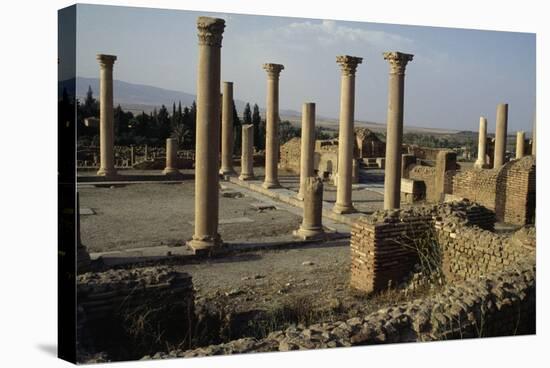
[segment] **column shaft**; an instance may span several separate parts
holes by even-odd
[[[480,117],[479,123],[478,144],[478,153],[477,160],[474,165],[475,167],[482,168],[486,168],[486,154],[487,132],[487,121],[485,117]]]
[[[222,117],[222,139],[221,143],[222,147],[221,158],[221,166],[220,173],[224,175],[229,175],[235,173],[233,166],[233,88],[233,82],[223,82]]]
[[[516,143],[516,159],[519,159],[525,156],[525,132],[523,131],[519,131],[517,132]]]
[[[114,129],[113,84],[113,65],[117,56],[100,54],[96,56],[100,64],[100,154],[100,167],[97,173],[100,176],[113,176],[117,174],[115,167],[114,156]]]
[[[356,212],[352,204],[352,178],[354,138],[354,117],[355,95],[355,74],[357,66],[362,62],[362,58],[344,55],[337,57],[337,63],[340,64],[342,72],[341,79],[340,102],[340,115],[338,145],[337,189],[336,202],[333,208],[333,212],[342,214]]]
[[[385,182],[384,209],[400,209],[401,162],[403,127],[404,105],[404,88],[405,68],[407,63],[412,60],[413,55],[405,54],[397,52],[384,53],[384,58],[389,61],[390,65],[388,96],[386,147],[385,174]]]
[[[315,139],[315,103],[304,103],[302,110],[301,142],[300,169],[300,187],[297,197],[302,200],[304,196],[304,187],[306,178],[310,177],[314,175],[314,161]]]
[[[497,106],[496,123],[495,141],[494,154],[494,168],[499,168],[504,165],[505,161],[505,157],[507,138],[507,131],[508,109],[508,104],[500,104]]]
[[[265,160],[265,177],[263,187],[268,189],[280,187],[278,176],[279,142],[278,135],[279,113],[279,77],[280,71],[284,69],[284,66],[279,64],[264,64],[264,68],[268,74],[267,86],[266,115],[266,137]]]
[[[221,245],[221,241],[218,231],[219,209],[219,153],[220,119],[220,56],[222,35],[225,25],[222,19],[203,17],[199,17],[197,23],[198,27],[199,45],[198,75],[197,82],[196,142],[195,167],[195,232],[190,243],[191,247],[196,250],[208,249]]]
[[[241,174],[239,177],[240,180],[250,180],[254,179],[253,166],[253,153],[254,151],[253,144],[254,126],[251,124],[242,125],[242,144],[241,167]]]
[[[166,141],[166,166],[163,172],[166,175],[174,174],[178,174],[180,172],[177,168],[177,140],[174,138],[167,138]]]
[[[298,230],[294,231],[294,235],[303,239],[309,239],[321,237],[324,235],[324,230],[322,224],[322,212],[323,190],[323,184],[321,179],[315,176],[311,176],[304,179],[304,211],[302,224]]]

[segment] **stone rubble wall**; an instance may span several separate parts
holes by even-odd
[[[426,195],[426,202],[436,202],[440,196],[436,192],[436,183],[435,178],[436,168],[434,167],[413,164],[408,167],[410,167],[407,177],[410,179],[422,181],[425,183]]]
[[[447,281],[463,280],[493,272],[505,270],[527,257],[534,257],[534,247],[524,246],[523,241],[512,241],[511,237],[497,234],[474,227],[470,228],[464,227],[452,227],[438,221],[435,226],[437,230],[439,244],[443,250],[442,270]],[[531,239],[526,240],[532,244],[534,241],[534,233]]]
[[[464,241],[456,243],[457,233],[461,233],[472,226],[476,229],[494,229],[494,214],[479,205],[467,202],[452,202],[433,206],[415,207],[406,210],[386,211],[379,211],[370,216],[362,216],[353,224],[351,232],[351,286],[366,293],[378,292],[399,284],[413,271],[415,265],[418,261],[418,249],[422,249],[431,231],[435,242],[440,230],[453,235],[448,235],[452,240],[446,242],[454,246],[450,248],[464,249]],[[447,252],[447,248],[439,244],[443,254]],[[466,266],[473,265],[477,259],[473,259]],[[456,265],[452,263],[451,269],[456,269]],[[478,243],[474,237],[472,245]]]
[[[313,324],[309,326],[297,325],[283,330],[270,333],[266,338],[258,339],[247,337],[221,344],[189,350],[175,350],[155,354],[152,358],[159,359],[178,357],[191,357],[254,352],[282,351],[407,342],[517,335],[535,333],[536,297],[535,264],[533,259],[526,259],[507,270],[489,274],[482,278],[472,279],[445,286],[443,289],[426,298],[385,308],[362,317],[356,317],[343,321]]]
[[[77,323],[79,348],[83,356],[118,345],[144,343],[149,346],[156,336],[148,333],[163,333],[164,338],[168,339],[174,334],[180,336],[189,330],[194,317],[194,291],[191,276],[185,273],[175,272],[167,266],[110,270],[103,272],[90,272],[77,276]],[[144,331],[138,331],[141,325]]]

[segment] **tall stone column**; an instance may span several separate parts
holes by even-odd
[[[517,132],[516,143],[516,159],[519,159],[525,156],[525,132],[523,131],[519,131]]]
[[[179,170],[177,168],[177,140],[174,138],[167,138],[166,141],[166,166],[163,172],[166,175],[170,175],[179,174]]]
[[[221,163],[220,174],[227,175],[235,174],[233,166],[233,115],[233,82],[223,82],[222,107],[222,124],[221,157]]]
[[[400,209],[401,162],[403,131],[404,99],[404,89],[405,71],[407,63],[413,60],[413,55],[399,52],[384,52],[383,57],[390,63],[388,98],[387,123],[386,148],[384,198],[384,209]]]
[[[302,224],[298,230],[294,231],[294,235],[305,240],[310,239],[314,239],[322,237],[324,234],[324,230],[322,224],[322,212],[323,190],[323,184],[321,179],[315,176],[305,178],[304,183],[304,212]]]
[[[306,178],[314,176],[314,161],[315,139],[315,103],[304,103],[302,110],[301,142],[300,167],[300,188],[297,196],[300,200],[304,198],[304,187]]]
[[[267,71],[268,78],[267,83],[266,137],[265,158],[265,178],[262,186],[267,189],[280,187],[278,176],[279,142],[278,136],[279,114],[279,78],[280,72],[284,69],[284,65],[268,63],[263,65],[263,69]]]
[[[254,149],[253,145],[254,133],[254,126],[251,124],[242,125],[242,140],[241,147],[242,145],[241,166],[241,174],[239,177],[240,180],[250,180],[254,179],[253,166],[253,155]]]
[[[113,66],[117,57],[113,55],[98,54],[97,59],[100,65],[100,155],[100,167],[97,173],[98,176],[114,176],[117,174],[114,161],[114,119],[113,86]]]
[[[474,166],[478,168],[486,168],[486,154],[487,132],[487,119],[484,117],[480,117],[479,123],[478,144],[478,154],[477,159]]]
[[[355,74],[358,65],[362,63],[362,58],[345,55],[342,56],[337,56],[336,61],[340,65],[341,69],[340,110],[340,115],[338,145],[337,192],[336,202],[333,208],[333,212],[341,214],[356,212],[352,204],[352,175],[354,138],[354,116],[355,94]]]
[[[500,104],[497,106],[496,123],[495,141],[494,154],[494,168],[499,168],[504,165],[505,161],[505,156],[507,137],[507,131],[508,109],[508,104]]]
[[[195,231],[192,239],[189,244],[195,251],[208,251],[223,244],[218,233],[219,207],[219,160],[220,114],[220,80],[222,35],[226,23],[223,19],[207,17],[199,17],[197,21],[199,45],[199,51],[197,87],[196,136],[195,171]]]

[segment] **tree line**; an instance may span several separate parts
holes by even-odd
[[[177,104],[173,102],[171,113],[165,105],[148,113],[144,111],[138,114],[123,110],[119,104],[114,110],[115,145],[140,145],[163,146],[166,139],[172,137],[176,139],[180,149],[195,149],[196,127],[196,105],[195,101],[189,106],[182,106],[181,101]],[[261,117],[259,107],[255,103],[251,109],[250,103],[246,103],[241,119],[238,114],[233,100],[234,153],[239,155],[241,148],[242,134],[241,130],[243,124],[252,124],[254,128],[254,145],[257,150],[265,150],[265,140],[266,132],[265,121]],[[99,117],[99,102],[94,98],[93,91],[90,85],[83,102],[76,100],[77,120],[77,133],[79,146],[99,146],[99,127],[89,127],[85,125],[84,120],[89,117]],[[291,138],[300,136],[301,130],[295,127],[288,121],[282,121],[279,125],[279,135],[280,143],[283,144]]]

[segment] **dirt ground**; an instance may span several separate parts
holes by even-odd
[[[81,215],[81,235],[83,243],[87,246],[90,252],[95,252],[163,245],[181,245],[193,236],[194,206],[194,181],[186,181],[182,183],[170,184],[135,184],[105,188],[88,185],[79,186],[81,209],[91,208],[95,214],[89,215]],[[282,210],[267,210],[259,211],[250,205],[258,200],[248,197],[232,198],[224,197],[220,194],[220,221],[241,220],[245,217],[253,222],[226,224],[220,224],[219,231],[224,241],[243,241],[274,237],[283,234],[290,234],[299,227],[301,217]]]

